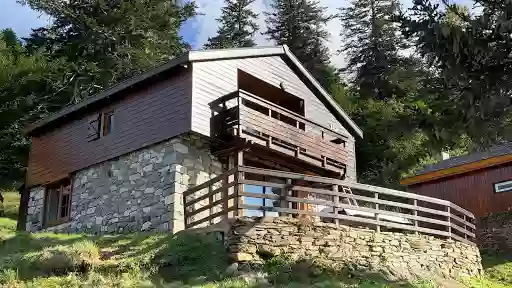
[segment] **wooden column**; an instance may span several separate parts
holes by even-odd
[[[451,236],[452,232],[451,227],[451,207],[447,206],[446,209],[446,210],[448,213],[447,219],[448,223],[448,230],[450,240],[452,238]]]
[[[380,215],[377,211],[375,214],[375,218],[378,222],[380,219]],[[379,199],[379,195],[376,191],[374,194],[374,198],[378,200]],[[376,230],[379,234],[380,232],[380,225],[377,224],[376,226]],[[377,203],[375,203],[375,209],[378,210],[379,210],[379,204]]]
[[[340,201],[339,202],[340,197],[339,195],[335,195],[334,198],[334,202],[336,206],[337,207],[334,207],[334,211],[333,209],[335,215],[338,216],[339,212],[339,207],[338,209],[337,205],[339,205]],[[333,192],[338,193],[339,191],[338,185],[337,184],[333,184],[332,188]],[[338,227],[339,225],[339,220],[338,218],[334,218],[334,222]]]
[[[418,216],[417,205],[418,207],[417,200],[418,199],[414,199],[413,202],[413,204],[415,207],[413,211],[413,214],[414,216]],[[418,222],[415,218],[414,223],[414,225],[417,230],[418,227]],[[415,234],[418,235],[418,231],[415,231]]]
[[[244,179],[244,173],[242,172],[238,172],[238,170],[235,174],[235,182],[236,180],[235,190],[236,196],[235,200],[236,206],[236,216],[240,217],[243,216],[243,209],[239,209],[239,206],[243,204],[243,197],[239,196],[238,195],[242,192],[243,194],[244,188],[244,184],[239,184],[240,181]],[[243,158],[244,152],[239,150],[236,154],[236,166],[238,167],[243,166]]]
[[[223,220],[227,220],[229,217],[228,212],[227,212],[229,208],[229,199],[228,201],[229,193],[229,189],[225,188],[222,192],[223,204],[222,210],[226,212],[223,215]],[[223,187],[227,187],[229,180],[228,176],[225,176],[222,181],[222,185]]]

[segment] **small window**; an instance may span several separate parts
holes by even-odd
[[[494,184],[494,189],[495,193],[510,192],[512,192],[512,180],[507,180],[509,181],[505,181],[497,183]]]
[[[113,111],[109,111],[111,112],[103,113],[102,122],[102,136],[106,136],[112,133],[113,125],[113,118],[114,116]]]
[[[46,227],[60,224],[69,221],[70,210],[71,196],[71,184],[70,180],[66,180],[55,184],[49,185],[46,188],[45,203],[45,208],[44,221]]]

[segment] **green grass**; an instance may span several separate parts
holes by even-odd
[[[57,288],[92,287],[97,288],[120,287],[248,288],[267,287],[256,281],[248,282],[238,277],[230,277],[224,273],[228,262],[223,244],[211,237],[185,233],[174,235],[153,233],[95,236],[81,234],[29,233],[15,231],[19,199],[17,192],[4,192],[5,202],[3,208],[4,213],[0,220],[0,287],[13,288]],[[360,287],[365,288],[434,288],[440,286],[428,280],[411,283],[403,283],[391,282],[378,275],[366,273],[353,273],[349,271],[336,271],[322,266],[308,260],[292,261],[285,257],[276,257],[266,261],[263,265],[253,265],[252,270],[263,275],[267,285],[274,287],[307,288],[305,287],[340,288]],[[465,286],[473,288],[497,288],[512,287],[512,262],[492,255],[484,255],[483,262],[485,270],[483,276],[463,280]]]

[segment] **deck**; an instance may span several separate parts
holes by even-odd
[[[296,113],[290,111],[262,98],[244,91],[240,90],[223,97],[211,103],[212,115],[212,133],[215,138],[229,141],[235,137],[255,143],[326,169],[343,173],[345,172],[348,153],[345,147],[347,136],[312,121]]]
[[[308,217],[313,220],[334,223],[341,225],[352,225],[368,227],[377,231],[406,231],[448,238],[470,243],[475,241],[475,219],[472,213],[448,201],[385,188],[329,178],[243,166],[238,166],[204,183],[191,188],[184,193],[185,225],[187,229],[208,226],[233,217],[242,216],[275,216]]]

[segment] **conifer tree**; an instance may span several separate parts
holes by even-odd
[[[253,37],[258,29],[258,25],[254,22],[258,15],[251,10],[250,5],[256,0],[225,0],[225,7],[222,8],[222,13],[221,17],[217,19],[219,26],[216,36],[210,37],[204,47],[210,49],[232,48],[239,47],[251,47],[256,45],[253,39]]]
[[[317,0],[275,0],[270,4],[271,12],[265,12],[267,29],[263,34],[268,36],[269,40],[273,40],[279,45],[287,45],[294,54],[300,61],[313,75],[320,83],[324,85],[325,74],[328,69],[329,61],[329,51],[325,44],[329,36],[325,26],[332,17],[326,14],[326,8],[321,6]]]

